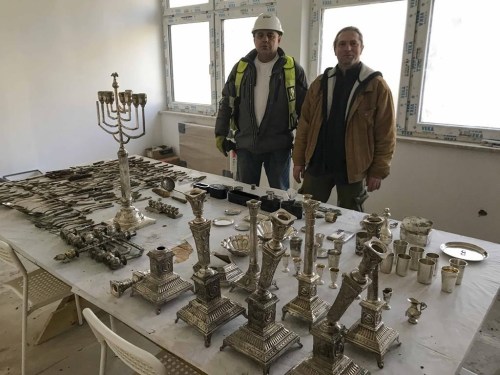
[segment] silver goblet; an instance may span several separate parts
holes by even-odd
[[[392,288],[386,288],[382,290],[383,294],[383,299],[385,303],[382,307],[382,308],[386,310],[390,310],[391,309],[391,305],[390,307],[389,303],[393,293]]]
[[[325,265],[323,264],[317,264],[316,267],[316,271],[319,277],[316,281],[316,285],[324,285],[324,281],[322,279],[323,274],[325,267]]]
[[[284,253],[282,257],[282,263],[284,267],[282,271],[282,272],[287,273],[291,270],[288,267],[289,263],[290,255],[289,253]]]
[[[338,287],[337,283],[336,285],[337,278],[338,280],[339,268],[334,267],[330,267],[329,269],[331,281],[331,284],[329,284],[329,288],[333,289],[337,289]]]
[[[298,276],[300,273],[301,265],[302,263],[302,259],[299,257],[294,257],[292,260],[294,265],[295,271],[295,272],[294,276]]]

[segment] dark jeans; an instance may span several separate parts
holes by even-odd
[[[290,169],[290,150],[282,150],[261,154],[257,154],[241,149],[237,151],[237,169],[236,180],[245,183],[259,185],[261,174],[262,164],[264,167],[270,187],[285,190],[289,189]]]
[[[337,195],[337,206],[339,207],[353,210],[363,212],[363,202],[367,199],[368,195],[366,191],[364,181],[362,181],[350,184],[337,186],[333,177],[333,175],[313,176],[309,174],[306,169],[302,186],[298,193],[305,194],[312,194],[313,198],[322,202],[327,202],[331,193],[331,190],[336,186]]]

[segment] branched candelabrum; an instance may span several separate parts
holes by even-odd
[[[135,94],[130,90],[126,90],[122,92],[118,92],[119,85],[117,81],[118,73],[112,73],[113,81],[112,85],[113,91],[98,91],[98,101],[96,102],[98,126],[113,137],[119,144],[118,156],[120,176],[121,196],[120,200],[122,207],[113,220],[114,223],[119,226],[120,230],[137,229],[156,222],[153,219],[146,217],[137,209],[132,204],[130,180],[130,173],[128,159],[128,153],[123,146],[131,140],[142,137],[145,133],[145,123],[144,110],[147,100],[146,94],[142,93]],[[134,125],[129,127],[125,124],[132,121]],[[132,118],[132,107],[134,107],[134,121]],[[141,121],[139,119],[140,112]]]

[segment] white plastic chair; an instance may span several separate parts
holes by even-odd
[[[100,358],[100,366],[99,375],[105,375],[107,349],[108,345],[116,355],[129,367],[141,375],[168,375],[167,370],[161,361],[152,354],[132,344],[118,335],[109,328],[95,315],[91,309],[85,307],[83,314],[97,339],[101,347]]]
[[[39,308],[72,295],[70,286],[53,276],[46,271],[40,268],[28,273],[25,267],[11,246],[5,242],[0,241],[0,259],[18,268],[23,275],[4,284],[9,287],[21,297],[23,301],[22,306],[22,339],[21,362],[21,374],[25,375],[26,371],[27,322],[27,317],[34,311]],[[82,318],[79,297],[75,294],[75,300],[79,324],[82,325]]]

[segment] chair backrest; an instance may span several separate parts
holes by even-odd
[[[115,333],[109,328],[95,315],[91,309],[85,307],[83,314],[101,346],[105,342],[112,350],[125,364],[138,373],[142,375],[167,375],[166,369],[159,359],[152,354],[132,344]]]
[[[18,268],[26,278],[27,272],[25,267],[24,266],[11,246],[11,245],[5,242],[0,240],[0,260],[1,260]]]

